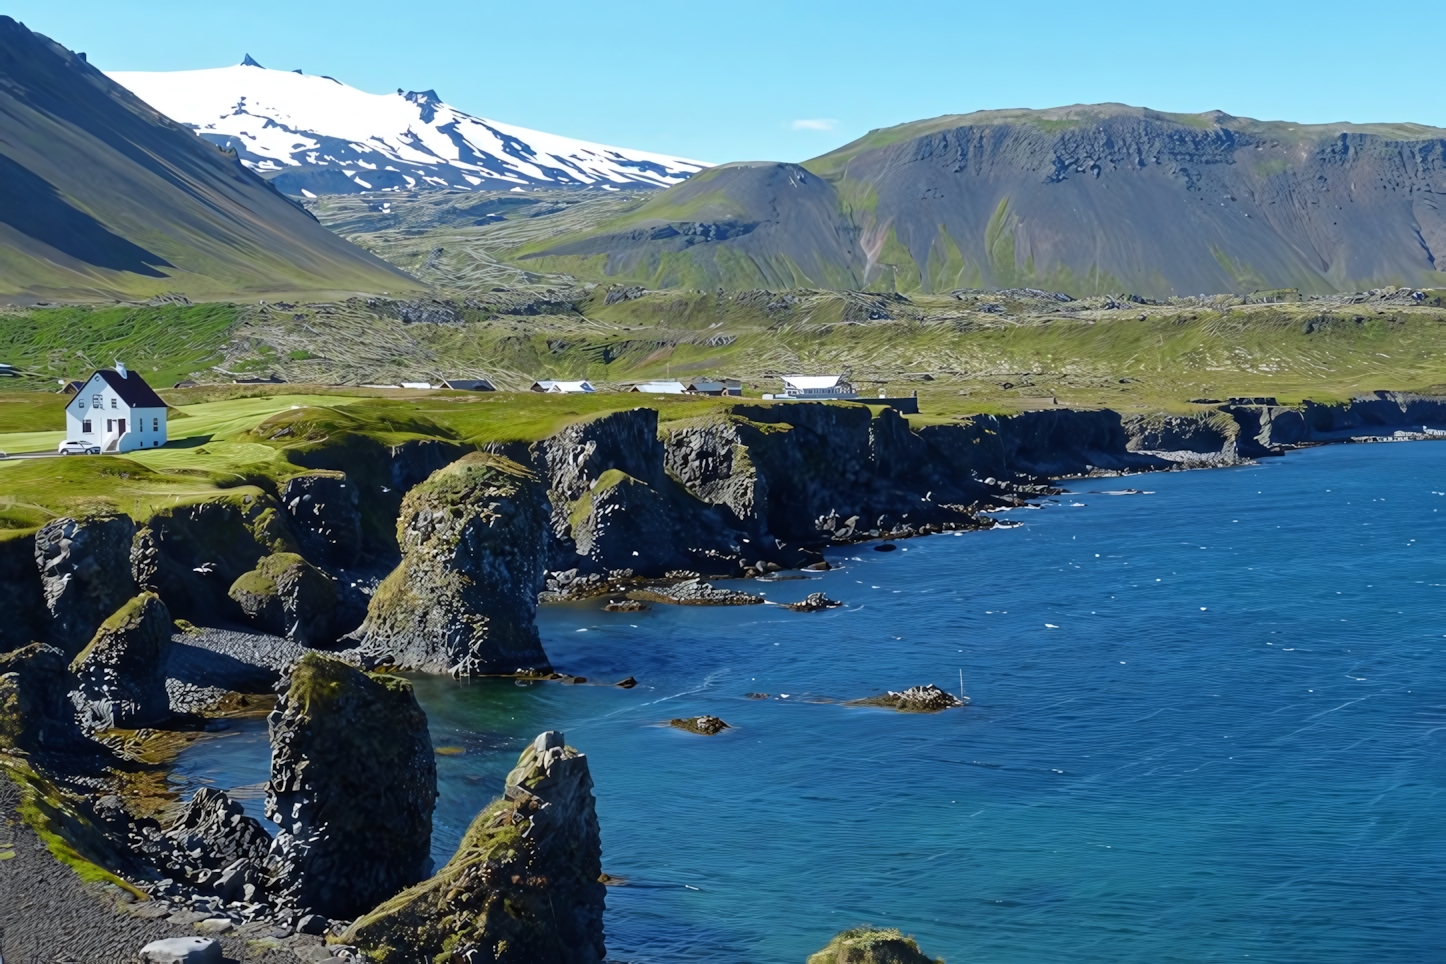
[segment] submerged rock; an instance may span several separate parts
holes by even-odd
[[[505,458],[474,452],[436,472],[406,495],[398,525],[398,540],[404,552],[402,562],[374,592],[360,635],[363,652],[403,668],[463,675],[550,670],[534,621],[538,592],[542,589],[547,555],[548,520],[544,489],[524,468]]]
[[[830,599],[820,592],[811,594],[800,602],[788,604],[782,604],[782,608],[798,612],[814,612],[842,606],[841,602]]]
[[[656,602],[683,605],[752,605],[764,603],[763,597],[727,589],[720,589],[701,579],[694,578],[669,585],[657,585],[630,591],[628,597]]]
[[[890,691],[885,694],[853,701],[853,705],[864,705],[888,707],[904,712],[937,712],[950,708],[966,705],[966,701],[932,684],[922,686],[911,687],[901,692]]]
[[[648,607],[641,601],[626,599],[620,600],[611,600],[603,607],[605,612],[634,612],[645,611]]]
[[[860,927],[843,931],[836,935],[825,948],[808,957],[807,964],[943,964],[942,960],[930,959],[920,950],[916,941],[897,930],[868,927]]]
[[[337,604],[337,590],[332,579],[295,553],[281,552],[262,558],[255,568],[239,577],[231,586],[228,594],[259,629],[278,636],[286,636],[305,645],[325,645],[334,641],[332,626]]]
[[[708,715],[702,715],[697,717],[687,718],[675,718],[669,721],[670,726],[701,735],[715,735],[731,727],[719,717]]]
[[[587,758],[564,744],[562,733],[542,733],[522,754],[515,769],[507,776],[505,796],[484,809],[469,827],[456,854],[434,877],[404,892],[357,920],[340,939],[376,961],[391,964],[433,959],[495,964],[594,964],[604,959],[603,915],[606,889],[601,881],[601,846]]]
[[[267,890],[278,904],[348,920],[422,879],[429,869],[432,816],[437,794],[436,767],[426,719],[406,679],[362,672],[332,658],[309,652],[292,669],[287,689],[269,718],[272,748],[271,776],[267,787],[266,814],[282,828],[267,855]]]
[[[71,696],[81,727],[92,732],[118,727],[133,728],[158,723],[170,717],[170,702],[166,687],[166,664],[171,645],[172,619],[166,606],[154,593],[142,593],[123,605],[101,625],[90,642],[70,665],[78,686]]]
[[[40,573],[45,605],[50,615],[49,639],[72,656],[107,618],[136,592],[129,559],[136,526],[128,516],[81,519],[61,518],[45,524],[35,535],[34,554]]]

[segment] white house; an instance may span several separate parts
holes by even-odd
[[[785,391],[782,395],[764,396],[777,400],[812,400],[853,399],[858,396],[852,385],[841,375],[783,375]]]
[[[657,381],[637,384],[629,391],[652,394],[682,394],[686,393],[686,386],[680,381]]]
[[[70,399],[66,407],[67,440],[83,441],[99,446],[103,452],[125,452],[163,446],[167,440],[167,405],[139,374],[128,372],[123,363],[117,362],[114,370],[97,370]]]
[[[546,393],[594,393],[595,389],[587,380],[577,381],[541,380],[533,383],[530,391]]]

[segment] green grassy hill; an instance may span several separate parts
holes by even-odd
[[[105,301],[180,292],[195,298],[261,298],[414,291],[419,287],[401,271],[340,239],[225,153],[155,111],[73,53],[7,17],[0,17],[0,302]]]
[[[1080,295],[1132,292],[1156,298],[1222,291],[1241,293],[1284,286],[1320,294],[1390,285],[1424,287],[1446,285],[1446,131],[1412,124],[1304,125],[1237,118],[1218,112],[1186,116],[1106,103],[1038,111],[994,111],[944,117],[877,131],[805,164],[734,164],[712,169],[601,224],[520,245],[510,255],[520,269],[653,287],[819,287],[942,294],[959,287],[1038,287]]]

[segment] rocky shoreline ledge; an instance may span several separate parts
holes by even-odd
[[[652,409],[619,412],[569,426],[543,441],[472,452],[431,442],[313,449],[278,491],[169,506],[144,519],[113,515],[56,519],[35,531],[0,534],[0,769],[0,906],[27,909],[6,925],[0,955],[23,960],[127,961],[156,938],[204,935],[231,960],[400,960],[399,942],[438,948],[470,940],[464,960],[601,961],[603,896],[586,760],[551,733],[538,738],[452,860],[433,878],[426,864],[437,776],[425,720],[406,681],[376,669],[568,679],[554,672],[534,627],[538,602],[608,597],[635,604],[751,605],[763,598],[709,582],[826,567],[825,548],[996,526],[988,512],[1058,493],[1050,480],[1232,464],[1304,445],[1446,434],[1446,401],[1386,394],[1342,406],[1278,406],[1273,399],[1233,400],[1197,417],[1054,411],[915,428],[895,412],[856,405],[737,405],[729,417],[661,425]],[[274,840],[222,792],[201,792],[183,806],[164,780],[168,758],[231,716],[268,712],[273,754],[266,809],[283,829]],[[485,909],[534,906],[549,893],[534,877],[567,889],[575,920],[518,925]],[[944,691],[917,688],[857,702],[929,713],[964,703]],[[855,960],[854,944],[900,949],[892,937],[842,940],[835,956]],[[691,719],[682,728],[718,732],[713,719]],[[800,605],[807,612],[832,606],[822,595]]]

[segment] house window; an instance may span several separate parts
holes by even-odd
[[[94,408],[98,408],[102,407],[102,397],[99,395],[92,395],[92,405]]]
[[[109,433],[113,430],[113,420],[107,418],[106,423],[106,432]]]
[[[110,402],[111,402],[110,406],[113,410],[117,408],[117,399],[111,398]]]
[[[89,435],[92,431],[92,421],[87,419],[82,421],[82,432]]]
[[[153,431],[159,431],[159,420],[156,416],[153,420]]]

